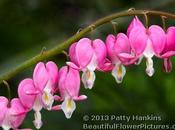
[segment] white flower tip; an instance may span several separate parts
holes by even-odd
[[[40,111],[36,111],[34,114],[35,120],[33,122],[34,126],[38,129],[40,129],[43,124],[41,118],[42,118],[41,115]]]
[[[117,76],[116,81],[118,84],[122,83],[123,79],[123,77],[118,77]]]
[[[146,60],[146,72],[148,76],[152,77],[155,71],[153,67],[153,61],[151,57],[148,57]]]
[[[65,99],[62,104],[61,107],[61,108],[63,111],[67,119],[70,119],[73,113],[76,108],[76,105],[74,101],[70,98],[65,98]]]
[[[36,129],[40,129],[43,124],[41,120],[40,122],[35,120],[34,119],[33,123]]]
[[[124,77],[126,73],[126,70],[124,66],[119,64],[120,65],[116,65],[112,71],[112,74],[115,79],[117,83],[122,83]]]
[[[88,70],[87,70],[83,72],[82,77],[82,81],[84,85],[85,88],[88,89],[92,89],[95,81],[96,76],[95,75],[94,71]]]
[[[154,68],[148,68],[147,67],[146,72],[149,77],[152,77],[155,71]]]

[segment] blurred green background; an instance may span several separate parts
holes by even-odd
[[[5,72],[16,66],[35,55],[40,53],[44,46],[47,50],[51,48],[65,40],[77,32],[81,28],[85,27],[97,19],[111,13],[126,10],[132,7],[139,9],[152,9],[165,11],[175,13],[174,6],[175,8],[175,0],[90,0],[86,1],[80,0],[0,0],[0,74]],[[145,63],[144,59],[140,66],[133,66],[127,67],[127,73],[122,84],[117,84],[110,73],[105,73],[97,72],[96,75],[97,79],[94,88],[91,90],[85,90],[82,85],[80,93],[88,96],[87,100],[81,102],[77,102],[77,108],[71,119],[67,120],[62,111],[54,112],[48,112],[44,110],[42,112],[43,120],[44,124],[41,130],[81,130],[83,123],[97,123],[95,122],[83,122],[83,115],[101,114],[103,115],[107,114],[112,115],[112,114],[119,115],[150,115],[152,114],[161,116],[161,122],[156,122],[159,124],[175,124],[175,68],[173,65],[173,71],[169,74],[162,72],[162,60],[154,59],[154,64],[156,72],[152,78],[149,78],[145,73]],[[16,97],[17,87],[22,78],[31,77],[34,66],[32,66],[20,73],[9,81],[11,89],[12,97]],[[114,33],[111,24],[107,24],[95,30],[87,36],[93,39],[98,38],[105,40],[105,37],[110,33]],[[127,27],[132,18],[133,17],[126,17],[115,20],[118,24],[117,29],[118,32],[126,32]],[[34,129],[32,122],[33,118],[33,111],[27,115],[27,116],[21,128],[25,128],[28,127]],[[66,59],[64,55],[58,55],[50,59],[55,61],[58,65],[60,67],[65,64]],[[159,17],[151,17],[151,23],[161,24]],[[7,96],[6,88],[1,83],[0,94]],[[175,21],[167,19],[166,22],[167,26],[173,25]]]

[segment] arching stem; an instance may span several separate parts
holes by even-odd
[[[175,19],[175,15],[170,13],[160,11],[148,10],[126,10],[128,11],[124,11],[112,14],[105,17],[99,19],[90,25],[83,29],[78,33],[74,35],[65,41],[59,44],[53,48],[49,50],[44,52],[41,56],[41,54],[37,55],[36,56],[32,58],[27,60],[15,68],[12,69],[5,73],[0,76],[0,83],[4,82],[2,81],[4,80],[8,80],[14,76],[30,66],[31,66],[35,64],[40,61],[45,60],[49,58],[59,54],[63,52],[62,51],[68,47],[73,43],[80,39],[80,38],[84,36],[90,32],[98,27],[115,19],[121,17],[131,16],[136,15],[144,15],[146,11],[147,16],[152,15],[165,16],[168,18],[170,18]]]

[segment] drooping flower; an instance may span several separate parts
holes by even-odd
[[[34,70],[33,75],[33,79],[35,87],[40,91],[41,97],[41,102],[42,100],[41,104],[43,104],[45,109],[51,110],[53,102],[54,102],[54,96],[53,96],[55,89],[57,85],[58,75],[58,70],[57,66],[54,62],[50,61],[45,64],[41,62],[37,64]]]
[[[174,38],[175,34],[175,28],[173,25],[171,28],[170,26],[167,30],[166,35],[166,43],[164,48],[162,52],[161,53],[160,58],[163,58],[164,60],[163,68],[165,72],[171,72],[172,68],[171,57],[175,55],[175,36]]]
[[[80,80],[79,71],[72,68],[71,67],[63,66],[59,71],[58,88],[60,95],[60,97],[58,99],[61,101],[63,101],[61,105],[56,105],[58,106],[53,107],[53,110],[57,110],[62,109],[67,119],[71,118],[72,114],[76,108],[75,100],[76,101],[78,101],[86,99],[87,97],[84,95],[79,96],[80,86]]]
[[[164,31],[161,27],[157,25],[153,25],[151,26],[147,29],[143,26],[145,25],[141,25],[141,23],[138,18],[135,18],[132,20],[138,23],[132,24],[134,25],[130,27],[128,31],[129,32],[128,35],[132,49],[135,54],[138,57],[142,57],[143,55],[146,59],[146,73],[150,76],[152,76],[154,74],[153,61],[152,59],[154,55],[158,57],[159,57],[165,46],[166,40],[166,35]],[[133,23],[132,21],[131,24]]]
[[[106,48],[104,43],[102,40],[98,39],[91,41],[90,39],[86,38],[82,38],[77,42],[71,45],[69,50],[69,54],[71,62],[67,62],[68,65],[73,68],[79,70],[83,71],[82,77],[82,81],[84,85],[85,88],[89,88],[90,89],[93,87],[94,83],[96,77],[94,72],[97,68],[100,70],[102,68],[107,70],[108,63],[106,61]]]
[[[111,61],[114,66],[112,71],[112,75],[113,75],[117,83],[121,83],[126,72],[124,65],[128,65],[133,64],[136,60],[135,56],[132,53],[132,52],[129,40],[127,36],[123,33],[120,33],[115,36],[111,34],[107,36],[106,40],[106,44],[108,55]]]
[[[37,64],[34,70],[33,76],[33,80],[31,79],[26,79],[21,82],[18,88],[18,94],[24,106],[25,106],[29,109],[33,109],[35,112],[34,117],[35,115],[35,119],[33,122],[36,128],[39,129],[42,125],[41,114],[40,112],[42,108],[44,108],[48,110],[51,110],[53,102],[54,102],[54,92],[57,85],[58,75],[58,69],[55,63],[51,62],[46,63],[46,66],[45,64],[41,62]],[[29,102],[26,102],[27,101]]]
[[[32,79],[27,78],[27,79],[22,80],[19,85],[18,88],[18,94],[19,98],[23,105],[25,107],[29,110],[33,109],[37,104],[35,103],[37,99],[37,95],[39,98],[38,94],[39,96],[40,92],[36,87],[35,89],[34,83]],[[41,115],[40,111],[35,111],[35,120],[33,122],[36,128],[39,129],[42,125]],[[41,106],[40,109],[42,108]]]
[[[0,96],[0,126],[5,130],[10,130],[11,128],[15,130],[18,130],[18,128],[22,123],[24,119],[25,118],[28,111],[29,110],[24,107],[19,99],[20,98],[15,98],[10,101],[6,98],[2,96]],[[30,130],[28,129],[20,129],[23,130]]]

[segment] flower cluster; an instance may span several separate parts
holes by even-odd
[[[175,27],[169,27],[166,32],[161,27],[157,25],[153,25],[146,29],[139,19],[135,17],[130,24],[127,31],[127,34],[121,33],[114,35],[111,34],[107,36],[105,43],[101,39],[92,40],[85,38],[80,39],[79,41],[71,45],[69,49],[69,53],[70,61],[66,62],[67,66],[64,66],[59,69],[55,63],[51,61],[47,62],[46,64],[42,62],[38,63],[35,68],[33,74],[33,78],[27,78],[21,81],[18,87],[18,97],[20,98],[15,98],[10,101],[6,98],[2,96],[0,98],[0,125],[4,130],[8,130],[11,128],[17,130],[22,123],[26,115],[30,110],[34,110],[34,119],[33,124],[38,130],[42,125],[42,121],[41,110],[44,109],[51,111],[52,110],[62,110],[67,118],[70,118],[76,107],[75,101],[79,101],[84,100],[87,98],[85,95],[79,95],[80,85],[80,76],[79,72],[82,71],[81,79],[83,83],[85,88],[90,89],[94,86],[95,78],[95,70],[106,72],[111,71],[117,83],[121,83],[126,72],[125,66],[135,64],[139,64],[144,56],[146,60],[146,73],[151,77],[154,73],[153,60],[153,56],[164,59],[163,67],[166,72],[170,72],[172,68],[171,62],[170,58],[175,54],[175,42],[174,38],[175,34]],[[53,105],[54,101],[59,102],[56,106]]]

